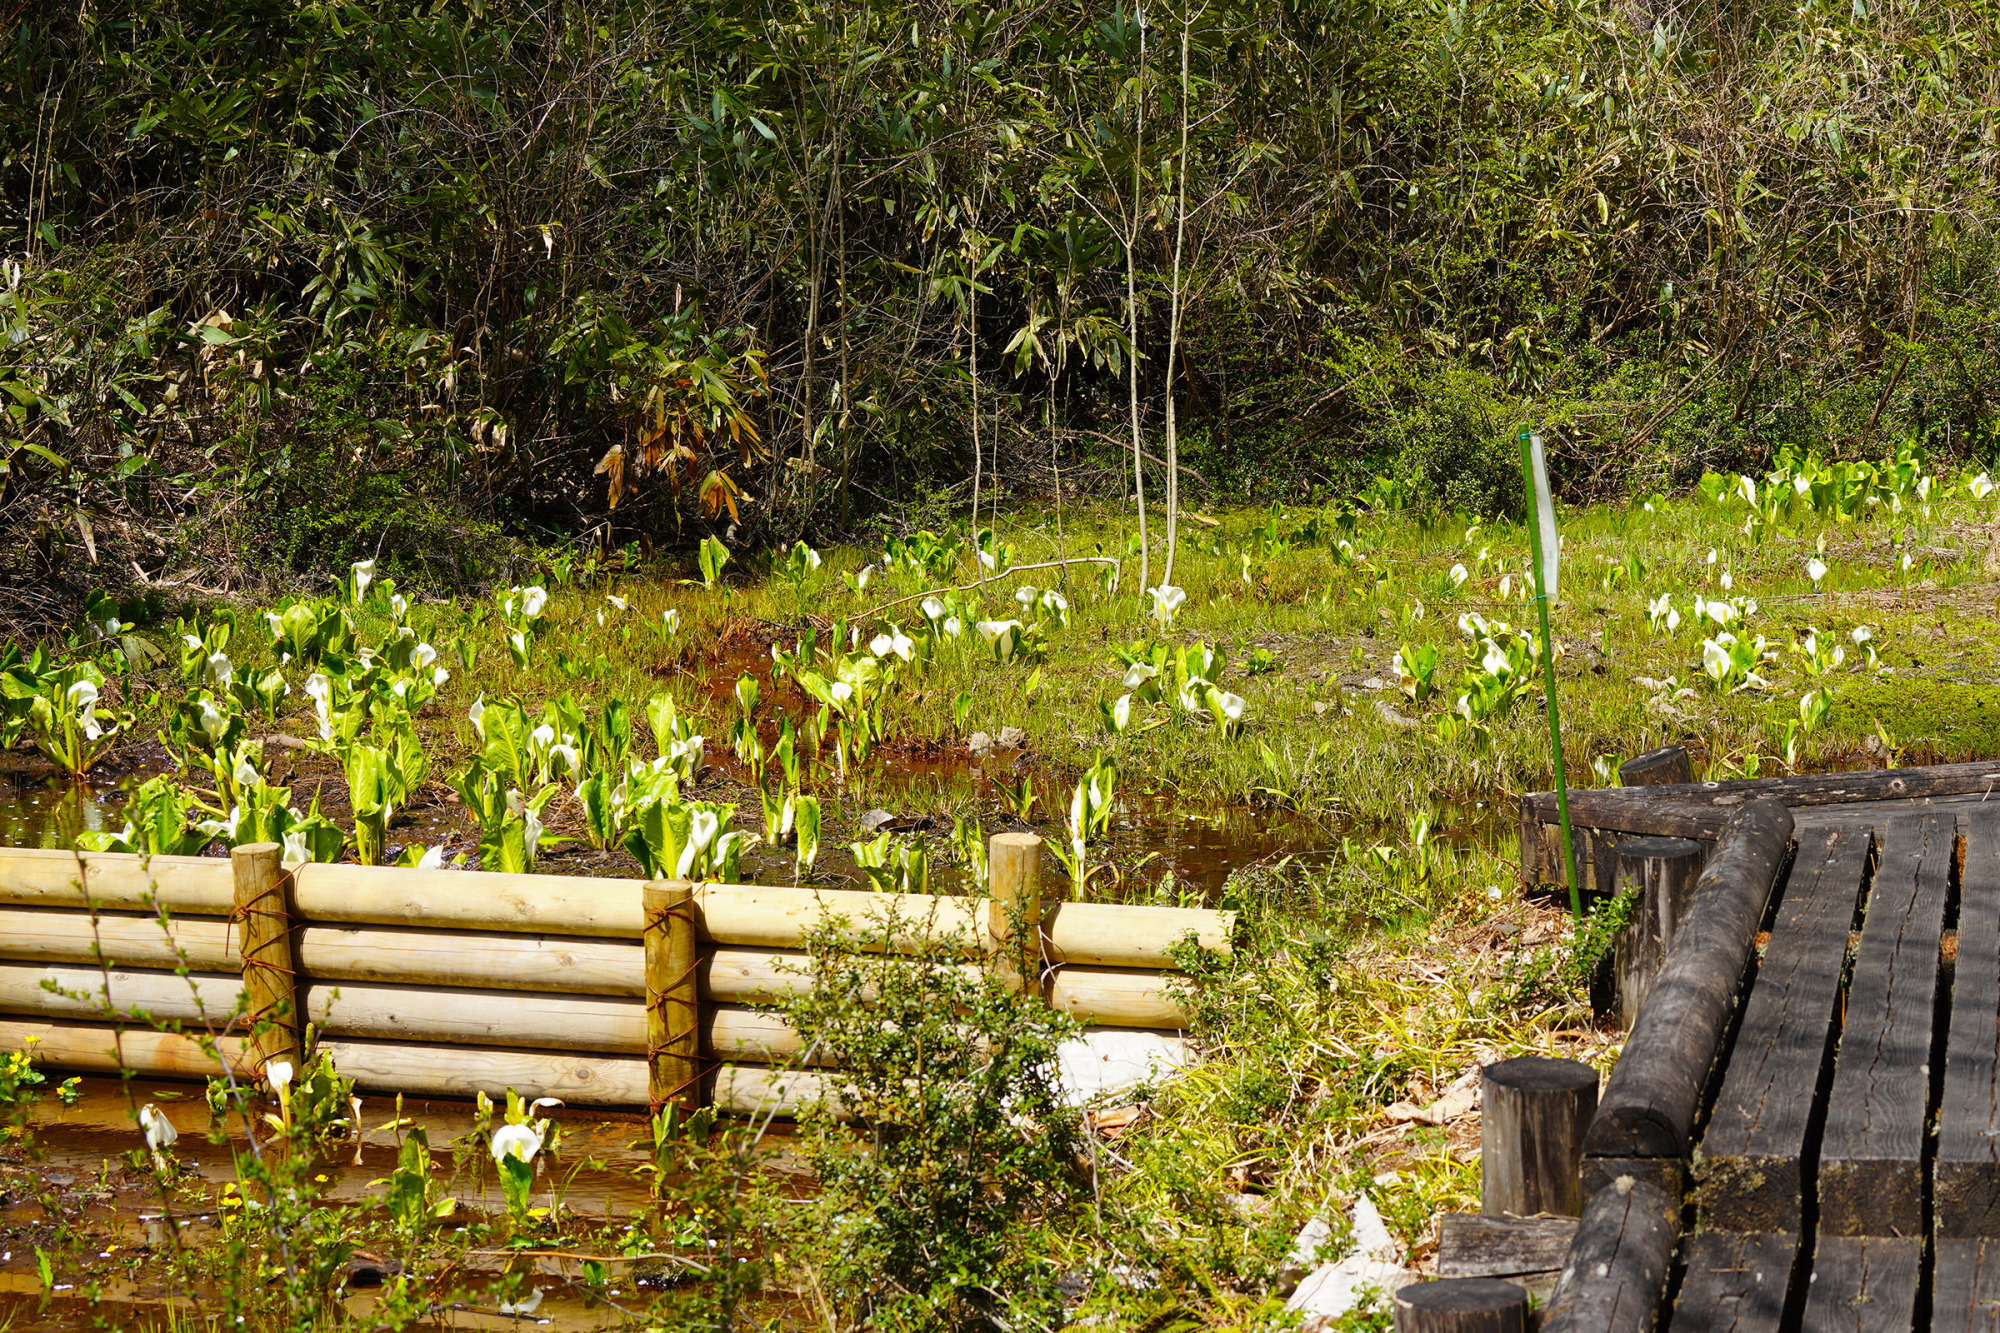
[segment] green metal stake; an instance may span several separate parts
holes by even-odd
[[[1523,429],[1518,436],[1527,508],[1527,518],[1536,583],[1547,706],[1560,826],[1560,842],[1573,916],[1580,923],[1582,915],[1579,881],[1574,855],[1564,756],[1561,736],[1548,597],[1550,573],[1556,562],[1556,552],[1543,553],[1543,521],[1546,517],[1550,537],[1554,536],[1553,504],[1539,454],[1540,438]]]

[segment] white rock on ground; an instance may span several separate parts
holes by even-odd
[[[1287,1303],[1287,1310],[1306,1316],[1303,1329],[1319,1329],[1357,1307],[1372,1294],[1390,1295],[1400,1287],[1418,1279],[1418,1275],[1405,1269],[1398,1258],[1399,1249],[1370,1198],[1364,1193],[1357,1198],[1353,1211],[1354,1248],[1345,1258],[1320,1265],[1301,1282]],[[1310,1222],[1298,1239],[1303,1246],[1313,1228]]]
[[[1066,1103],[1080,1107],[1098,1098],[1120,1094],[1142,1084],[1160,1081],[1190,1063],[1186,1043],[1179,1038],[1142,1030],[1100,1029],[1086,1031],[1081,1037],[1062,1043],[1058,1050],[1060,1081]]]

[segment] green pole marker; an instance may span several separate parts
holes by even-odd
[[[1559,543],[1541,438],[1529,430],[1522,430],[1518,437],[1528,512],[1527,516],[1536,585],[1548,716],[1560,826],[1560,844],[1573,915],[1580,923],[1582,914],[1579,883],[1574,855],[1565,766],[1561,736],[1549,604],[1558,594]]]

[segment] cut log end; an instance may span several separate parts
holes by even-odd
[[[1526,1289],[1515,1283],[1489,1278],[1458,1278],[1415,1283],[1399,1289],[1394,1300],[1394,1327],[1397,1333],[1524,1333],[1529,1301]]]
[[[1597,1108],[1598,1076],[1594,1069],[1577,1061],[1523,1057],[1490,1064],[1482,1071],[1483,1091],[1481,1176],[1481,1212],[1488,1216],[1578,1215],[1583,1209],[1580,1175],[1584,1136]]]

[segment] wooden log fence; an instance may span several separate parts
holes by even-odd
[[[231,860],[0,848],[0,1050],[34,1049],[52,1067],[164,1077],[258,1074],[269,1059],[298,1059],[307,1022],[344,1073],[379,1091],[455,1097],[507,1087],[576,1104],[641,1107],[712,1104],[724,1111],[789,1113],[832,1094],[834,1071],[806,1067],[798,1033],[764,1007],[811,986],[809,940],[818,931],[885,956],[956,951],[963,975],[990,969],[1094,1029],[1144,1029],[1173,1050],[1186,1023],[1172,951],[1183,940],[1226,954],[1236,925],[1230,911],[1040,901],[1040,839],[1016,833],[992,840],[992,898],[280,863],[274,846],[237,848]]]

